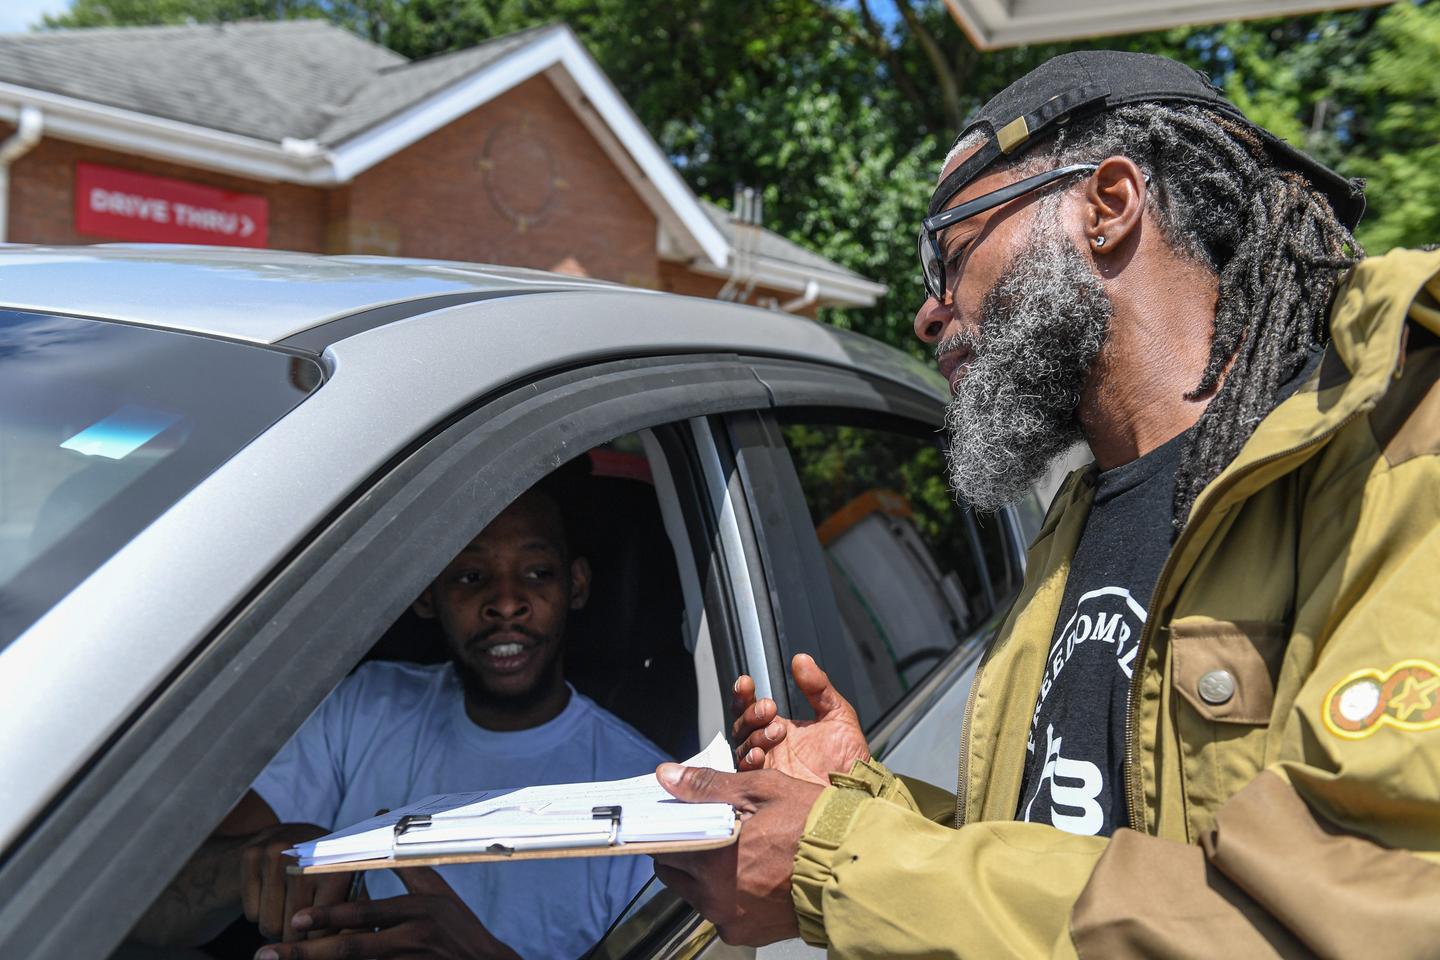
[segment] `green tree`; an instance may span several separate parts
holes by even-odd
[[[1367,69],[1355,78],[1352,86],[1368,107],[1369,135],[1352,156],[1342,159],[1342,169],[1369,178],[1370,217],[1360,230],[1360,239],[1373,253],[1398,245],[1415,245],[1440,241],[1440,69],[1440,4],[1422,6],[1400,4],[1390,9],[1376,24],[1376,44]]]
[[[1417,245],[1440,240],[1440,77],[1433,65],[1440,61],[1440,4],[1426,0],[1404,0],[1386,7],[1194,31],[1187,40],[1201,68],[1222,79],[1231,98],[1254,119],[1349,176],[1367,179],[1367,213],[1357,233],[1362,244],[1372,255],[1398,245]]]
[[[149,25],[171,25],[252,19],[285,19],[326,16],[331,5],[312,0],[73,0],[65,13],[43,16],[41,24],[45,29]]]

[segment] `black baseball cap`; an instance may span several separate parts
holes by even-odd
[[[932,197],[928,214],[935,215],[958,191],[1003,157],[1016,157],[1067,122],[1126,104],[1145,102],[1164,102],[1201,105],[1252,128],[1277,165],[1300,173],[1328,200],[1339,220],[1353,230],[1365,209],[1364,181],[1347,179],[1251,121],[1202,73],[1167,57],[1151,54],[1101,50],[1069,53],[1054,57],[1019,79],[991,99],[969,121],[955,142],[981,129],[989,135],[980,148],[939,184]]]

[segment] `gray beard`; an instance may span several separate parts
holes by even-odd
[[[974,351],[970,366],[946,412],[949,478],[954,491],[980,511],[994,511],[1019,499],[1046,471],[1053,461],[1082,437],[1076,412],[1086,377],[1105,340],[1113,307],[1100,281],[1050,211],[1041,210],[1028,241],[980,303],[978,331],[950,337],[936,348],[940,354],[961,344]]]

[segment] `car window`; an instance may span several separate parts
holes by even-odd
[[[618,437],[563,465],[500,513],[456,557],[433,557],[437,576],[270,762],[252,787],[282,823],[337,828],[432,794],[626,777],[649,772],[661,759],[689,757],[717,729],[720,692],[704,614],[691,606],[702,594],[674,475],[652,430]],[[446,867],[441,872],[495,936],[529,956],[578,956],[594,945],[648,884],[653,871],[648,857],[623,857]],[[114,960],[143,956],[156,945],[199,944],[207,956],[251,957],[264,941],[253,925],[230,914],[176,916],[176,888],[193,881],[238,815],[232,812],[140,922]],[[540,652],[549,649],[568,693],[562,711],[539,724],[497,734],[482,718],[534,717],[535,691],[547,686]],[[405,892],[392,874],[367,874],[366,895],[381,899]],[[558,531],[563,529],[565,593],[544,586],[557,575]],[[525,586],[495,586],[508,576]]]
[[[40,614],[142,528],[319,385],[322,371],[313,361],[254,346],[103,321],[26,312],[0,311],[0,647],[19,634]]]
[[[854,688],[852,700],[869,729],[986,621],[1017,584],[1019,572],[1000,517],[981,516],[956,501],[946,482],[943,454],[933,433],[920,426],[911,431],[794,413],[781,418],[781,434],[791,456],[830,579],[845,636],[822,654],[845,659]]]

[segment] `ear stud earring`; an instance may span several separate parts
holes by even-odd
[[[1094,239],[1093,243],[1096,249],[1099,249],[1105,246],[1106,241],[1106,237],[1102,235]]]

